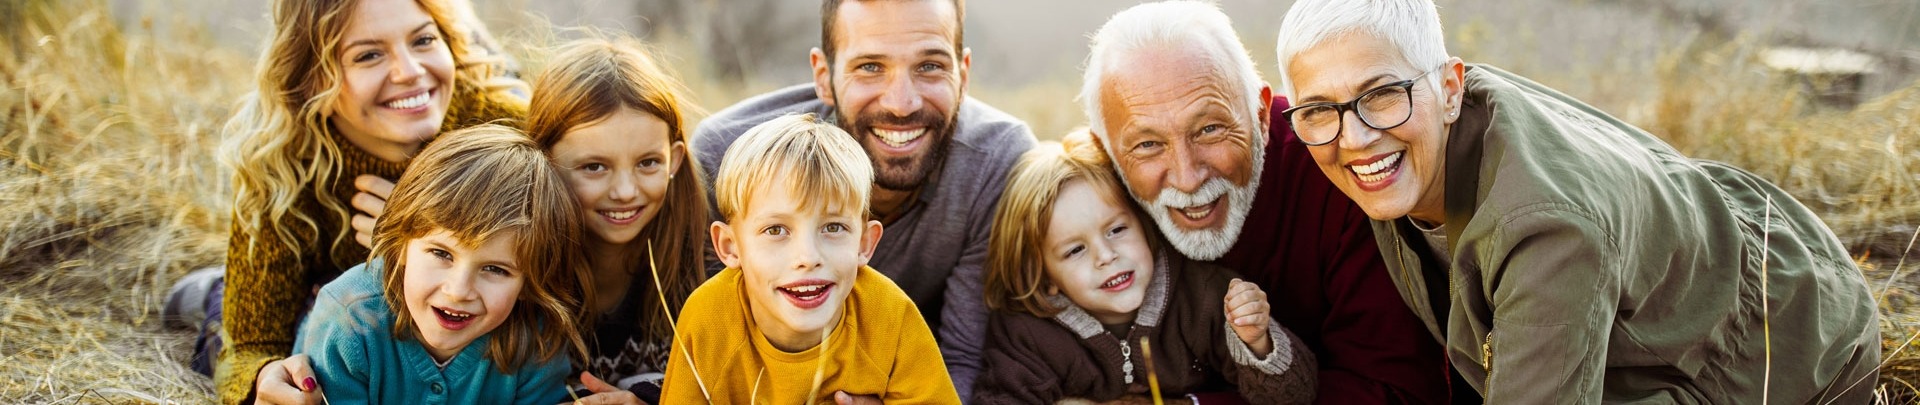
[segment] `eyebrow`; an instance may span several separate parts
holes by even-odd
[[[1367,80],[1360,83],[1354,87],[1354,93],[1356,94],[1364,92],[1383,80],[1393,78],[1392,73],[1382,73],[1372,77]],[[1304,98],[1298,102],[1304,104],[1318,102],[1332,102],[1332,100],[1323,95],[1316,94]]]
[[[350,42],[343,49],[356,47],[362,45],[377,45],[381,43],[381,41],[377,39],[361,39]],[[422,31],[435,24],[433,21],[427,21],[408,33],[412,34]]]
[[[954,57],[953,52],[945,49],[935,48],[929,48],[919,52],[918,56],[925,57],[942,57],[950,59]],[[865,54],[859,54],[854,57],[849,59],[849,62],[869,60],[883,60],[888,58],[888,55],[875,53],[869,53]]]

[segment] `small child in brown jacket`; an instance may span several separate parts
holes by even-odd
[[[1309,403],[1314,397],[1316,366],[1310,349],[1271,319],[1264,292],[1226,269],[1191,261],[1164,248],[1151,224],[1143,223],[1099,147],[1084,141],[1085,131],[1069,136],[1069,146],[1045,142],[1023,156],[1013,169],[994,219],[985,283],[987,303],[992,310],[985,349],[985,371],[976,383],[974,397],[977,403],[1051,403],[1068,400],[1150,402],[1149,378],[1156,378],[1160,394],[1176,400],[1218,396],[1272,403]],[[1143,341],[1150,341],[1153,372],[1149,373]]]

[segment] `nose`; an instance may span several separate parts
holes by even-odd
[[[390,83],[401,84],[410,83],[425,74],[426,70],[418,58],[409,51],[404,51],[400,52],[395,52],[394,64],[390,67],[389,77]]]
[[[880,98],[881,108],[896,117],[906,117],[922,109],[922,100],[912,78],[908,76],[910,72],[902,71],[890,75],[888,84]]]
[[[803,272],[824,266],[824,252],[825,244],[821,242],[820,238],[814,231],[795,231],[793,245],[796,251],[793,256],[795,258],[794,269]]]
[[[621,202],[631,202],[639,196],[637,181],[638,183],[637,174],[630,170],[616,170],[609,196],[613,200]]]
[[[1184,140],[1169,141],[1169,150],[1172,161],[1169,177],[1169,185],[1185,193],[1196,193],[1212,175],[1210,168],[1201,160],[1199,155],[1192,145]]]
[[[475,295],[473,284],[479,269],[470,269],[462,268],[457,271],[453,271],[441,284],[439,289],[442,294],[456,301],[465,301],[473,299]]]
[[[1096,264],[1096,268],[1106,268],[1116,261],[1119,255],[1112,241],[1102,240],[1091,244]]]
[[[1341,133],[1339,137],[1339,145],[1342,149],[1353,150],[1362,150],[1379,139],[1380,132],[1365,124],[1358,114],[1358,110],[1351,110],[1343,113]]]

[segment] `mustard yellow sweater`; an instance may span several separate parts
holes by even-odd
[[[847,300],[843,319],[823,344],[799,353],[784,352],[769,343],[750,316],[740,269],[728,268],[698,288],[687,301],[679,322],[664,382],[661,403],[747,403],[806,404],[817,374],[822,381],[812,403],[833,403],[833,392],[878,396],[888,403],[960,403],[931,331],[915,305],[893,281],[869,267],[861,267]]]
[[[298,319],[320,282],[334,278],[352,266],[367,261],[370,251],[350,238],[335,243],[334,236],[349,225],[323,207],[311,188],[303,190],[294,208],[314,219],[318,226],[318,234],[289,217],[275,226],[297,230],[295,244],[305,251],[290,251],[274,232],[245,233],[235,221],[228,248],[222,327],[225,340],[215,372],[215,384],[223,404],[249,402],[257,373],[266,363],[289,356],[295,339]],[[523,119],[527,108],[524,100],[503,91],[488,91],[463,86],[457,90],[442,126],[442,133],[499,119]],[[341,144],[341,168],[328,190],[345,205],[355,193],[353,178],[365,173],[397,181],[407,163],[382,161],[337,137],[333,140]],[[259,213],[234,212],[235,217]]]

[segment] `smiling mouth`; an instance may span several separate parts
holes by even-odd
[[[832,289],[837,284],[821,280],[809,280],[776,287],[792,304],[802,309],[812,309],[824,304]]]
[[[1172,210],[1189,220],[1196,221],[1202,220],[1208,218],[1218,205],[1218,204],[1224,196],[1202,204],[1189,207],[1179,208],[1181,207],[1167,207]]]
[[[909,130],[892,130],[876,128],[870,130],[887,145],[897,148],[903,147],[923,137],[926,133],[928,129],[924,128]]]
[[[431,92],[429,92],[387,103],[387,108],[400,109],[410,109],[419,107],[425,105],[427,101],[431,99]]]
[[[1402,156],[1406,152],[1400,151],[1366,164],[1351,164],[1346,167],[1354,173],[1359,181],[1363,183],[1377,183],[1387,179],[1399,170]]]
[[[1099,286],[1100,289],[1110,291],[1119,291],[1131,286],[1133,279],[1134,271],[1126,271],[1110,278],[1104,283]]]
[[[442,327],[451,330],[460,330],[471,324],[475,315],[467,312],[447,309],[439,307],[433,307],[431,308],[437,317]]]
[[[633,222],[639,212],[645,207],[639,207],[628,210],[616,211],[609,211],[601,210],[596,212],[613,223],[618,224],[625,224]]]

